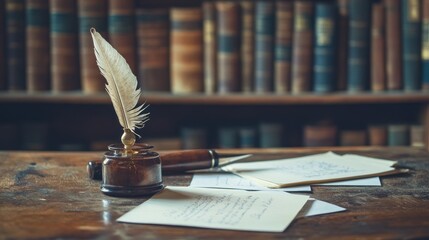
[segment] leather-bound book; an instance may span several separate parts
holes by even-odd
[[[359,92],[367,89],[370,75],[369,57],[370,47],[370,32],[371,10],[371,0],[349,0],[349,23],[348,56],[348,77],[347,90],[350,92]]]
[[[241,74],[242,82],[241,84],[242,88],[242,92],[248,93],[253,91],[254,75],[254,27],[255,26],[254,19],[254,2],[245,0],[240,2],[241,8],[241,39],[240,37],[241,45],[240,53],[241,63]]]
[[[385,80],[386,82],[385,53],[385,15],[385,11],[383,3],[374,3],[372,6],[372,14],[371,37],[371,86],[371,90],[374,92],[379,92],[385,90],[386,86]]]
[[[6,17],[5,21],[6,23],[5,27],[6,31],[6,55],[7,81],[8,89],[12,91],[26,90],[25,77],[25,61],[25,48],[25,0],[6,0],[5,3]]]
[[[212,94],[216,92],[217,70],[217,48],[216,15],[216,11],[215,2],[211,1],[205,1],[202,3],[203,15],[203,28],[204,36],[203,34],[204,56],[204,92],[208,94]]]
[[[204,88],[203,79],[203,45],[202,12],[201,8],[189,7],[191,8],[172,8],[170,11],[171,30],[170,31],[170,56],[171,76],[170,80],[171,84],[171,92],[178,94],[186,94],[190,93],[203,92]]]
[[[367,135],[366,131],[362,130],[344,130],[340,132],[340,146],[363,146],[367,145]]]
[[[314,47],[313,80],[314,81],[313,88],[315,93],[324,93],[333,91],[335,89],[336,67],[336,25],[337,24],[336,20],[337,8],[333,3],[326,3],[318,2],[315,7],[315,21],[314,32],[315,36]]]
[[[368,128],[368,144],[371,146],[386,146],[387,144],[387,126],[383,125],[370,125]]]
[[[294,24],[293,41],[292,74],[292,93],[303,93],[311,90],[312,71],[313,63],[313,41],[314,33],[313,35],[314,27],[313,21],[314,11],[314,3],[310,1],[296,1],[294,4]]]
[[[143,91],[170,92],[169,67],[169,13],[168,9],[146,9],[142,8],[137,10],[136,22],[137,30],[138,67],[138,77]]]
[[[403,80],[403,87],[405,91],[420,90],[422,82],[421,79],[421,21],[421,9],[422,5],[420,0],[403,0],[402,3],[402,41],[403,45],[402,52]]]
[[[283,143],[284,141],[283,136],[284,132],[282,123],[268,122],[263,122],[265,123],[260,123],[259,128],[259,147],[264,148],[270,148],[283,147]]]
[[[105,81],[98,68],[95,57],[93,44],[90,32],[90,28],[94,28],[107,39],[107,17],[108,11],[107,0],[79,0],[78,3],[79,38],[80,72],[81,85],[84,93],[90,93],[105,92]]]
[[[292,46],[293,26],[293,1],[277,1],[276,4],[276,11],[275,9],[276,17],[275,46],[274,53],[274,91],[277,93],[285,93],[290,91],[291,77]]]
[[[4,49],[5,44],[6,32],[4,27],[3,27],[1,28],[0,29],[0,91],[2,91],[6,90],[7,83],[6,72],[6,58],[5,47]],[[0,4],[0,26],[5,26],[5,14],[6,16],[5,8],[5,4]]]
[[[235,148],[239,147],[239,140],[238,129],[235,127],[220,127],[218,130],[218,147],[221,148]]]
[[[59,92],[76,90],[80,89],[79,70],[79,53],[77,25],[77,6],[76,1],[62,0],[50,0],[50,31],[51,53],[51,90],[54,92]]]
[[[258,146],[257,141],[258,136],[257,133],[256,128],[254,127],[246,126],[248,127],[244,127],[240,128],[238,133],[239,135],[239,147],[242,148],[253,148]]]
[[[347,79],[348,73],[347,69],[348,65],[347,63],[348,55],[348,33],[349,17],[348,0],[337,0],[338,10],[338,28],[337,43],[338,41],[337,50],[337,77],[336,90],[343,91],[347,89]]]
[[[421,28],[422,37],[421,35],[422,43],[421,51],[422,71],[422,89],[425,91],[429,91],[429,0],[422,0],[422,24]]]
[[[307,147],[328,146],[336,146],[337,140],[337,128],[333,125],[327,125],[323,124],[321,125],[308,125],[304,126],[303,146]]]
[[[274,42],[275,22],[275,8],[273,1],[255,1],[255,55],[254,78],[254,91],[257,93],[262,93],[271,92],[273,88]]]
[[[241,90],[240,81],[240,50],[239,46],[240,26],[240,7],[239,3],[233,2],[219,2],[216,3],[217,17],[217,71],[217,92],[222,93],[237,92]]]
[[[387,90],[400,90],[402,87],[402,75],[401,48],[402,44],[401,37],[401,12],[400,10],[401,4],[400,0],[384,0],[384,3],[386,11],[385,17],[386,17],[386,78],[386,83]]]
[[[413,147],[424,147],[425,145],[425,130],[423,126],[421,125],[412,125],[410,128],[410,145]]]
[[[26,75],[27,91],[31,92],[46,91],[50,89],[50,57],[46,55],[50,50],[49,7],[49,1],[43,0],[26,0]]]
[[[137,72],[137,63],[136,59],[137,55],[136,39],[135,20],[135,0],[109,0],[108,7],[108,29],[109,41],[112,46],[125,58],[131,69],[134,74],[138,73]]]
[[[388,126],[388,146],[409,146],[409,126],[405,124],[393,124]]]

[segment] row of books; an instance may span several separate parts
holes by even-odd
[[[201,7],[140,8],[136,0],[49,0],[5,0],[0,8],[0,25],[0,44],[5,47],[0,47],[0,89],[57,92],[80,90],[87,93],[104,91],[104,81],[96,65],[89,28],[94,27],[123,55],[138,78],[144,91],[162,91],[182,94],[201,92],[211,93],[250,92],[263,93],[267,92],[286,93],[349,91],[420,90],[429,88],[429,0],[386,0],[382,1],[364,0],[310,1],[297,0],[221,1],[201,1]]]
[[[288,138],[294,137],[282,123],[265,122],[255,126],[235,127],[231,126],[214,128],[189,126],[180,128],[180,136],[150,138],[144,137],[143,141],[154,146],[156,150],[191,149],[220,148],[261,148],[294,147],[303,146],[307,147],[328,146],[406,146],[421,147],[425,146],[424,136],[425,132],[423,126],[406,124],[371,125],[364,129],[340,129],[334,125],[304,125],[302,131],[302,145],[290,147]],[[114,140],[95,140],[90,142],[57,140],[52,139],[52,130],[46,123],[34,122],[35,123],[12,124],[0,123],[0,129],[3,134],[0,135],[0,150],[34,150],[38,151],[45,150],[80,151],[88,150],[105,151],[109,145],[115,142]]]
[[[302,146],[307,147],[336,146],[402,146],[425,147],[425,142],[424,137],[425,133],[423,126],[419,125],[399,124],[389,124],[387,125],[371,125],[364,129],[340,129],[334,125],[306,125],[303,127],[302,140]],[[287,131],[281,123],[262,123],[257,126],[239,127],[221,127],[216,130],[217,136],[213,139],[217,139],[214,147],[220,148],[266,148],[289,147],[286,143],[287,138],[294,136],[289,136]],[[213,138],[207,128],[195,127],[187,127],[181,129],[181,136],[182,148],[186,149],[203,148],[212,147],[210,140]]]

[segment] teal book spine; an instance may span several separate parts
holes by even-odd
[[[239,145],[239,136],[238,129],[235,127],[222,127],[218,129],[218,147],[221,148],[237,148]]]
[[[357,92],[366,90],[370,74],[369,61],[370,38],[371,0],[349,0],[349,30],[348,53],[348,78],[347,89],[351,92]]]
[[[422,14],[421,39],[422,39],[421,54],[422,64],[421,62],[422,70],[422,89],[426,91],[429,91],[429,0],[423,0],[422,5],[423,12]]]
[[[314,91],[318,93],[330,92],[334,90],[334,83],[336,72],[336,25],[336,7],[334,4],[326,3],[317,3],[315,9],[315,27],[314,58],[313,78],[314,82]]]
[[[239,129],[239,147],[242,148],[253,148],[257,147],[257,132],[255,127],[251,127],[250,126],[246,127],[243,127]]]
[[[402,53],[403,75],[403,86],[405,91],[415,90],[419,90],[421,87],[421,67],[420,63],[421,43],[421,4],[420,0],[402,0],[402,38],[403,44]]]
[[[259,126],[259,146],[262,148],[268,148],[283,147],[283,125],[280,123],[268,122],[264,122],[266,123],[261,123]]]
[[[254,75],[255,79],[254,90],[258,93],[271,92],[273,89],[274,49],[275,16],[274,6],[274,2],[270,1],[258,1],[255,5],[255,71]]]
[[[14,91],[25,90],[26,86],[25,73],[25,13],[25,0],[8,0],[5,2],[6,6],[6,20],[5,18],[6,26],[6,52],[7,56],[6,61],[7,65],[7,81],[9,90]]]

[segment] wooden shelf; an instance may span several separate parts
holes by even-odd
[[[375,93],[366,92],[362,93],[350,93],[338,92],[327,94],[314,94],[314,93],[294,95],[262,94],[244,94],[242,93],[221,95],[217,94],[209,95],[205,94],[175,95],[168,93],[147,93],[142,97],[142,101],[146,100],[151,105],[157,104],[172,105],[303,105],[310,104],[314,105],[333,104],[384,104],[388,103],[392,104],[397,103],[429,103],[429,93],[420,92],[397,92]],[[84,94],[80,92],[73,92],[54,94],[56,93],[37,93],[31,94],[24,92],[0,92],[0,103],[38,103],[61,104],[110,104],[110,100],[106,93],[92,94]]]

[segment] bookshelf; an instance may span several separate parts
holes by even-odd
[[[179,148],[183,145],[184,129],[192,128],[203,129],[207,147],[219,147],[219,129],[228,129],[229,138],[237,138],[241,129],[246,128],[253,137],[261,135],[262,125],[273,124],[277,126],[270,134],[281,132],[281,147],[304,147],[304,127],[328,124],[335,127],[335,145],[341,145],[341,131],[367,131],[372,125],[407,125],[409,133],[412,126],[422,126],[424,132],[429,132],[429,94],[425,89],[426,83],[423,76],[407,74],[406,78],[417,78],[422,87],[406,89],[400,72],[394,73],[395,85],[399,80],[404,87],[389,88],[388,64],[414,72],[413,63],[389,62],[389,54],[374,50],[366,55],[357,54],[363,49],[352,49],[355,58],[366,58],[369,66],[360,66],[351,73],[353,85],[349,90],[344,80],[350,72],[345,61],[336,62],[337,71],[325,71],[336,57],[344,58],[344,51],[336,50],[325,56],[317,56],[316,52],[331,51],[335,48],[348,47],[342,42],[325,45],[316,38],[318,33],[335,34],[341,42],[341,33],[330,30],[331,25],[325,22],[317,23],[316,14],[330,18],[333,12],[339,15],[334,24],[338,28],[344,25],[344,2],[360,3],[355,0],[272,1],[273,5],[255,1],[253,8],[260,8],[262,16],[253,16],[254,26],[233,22],[251,11],[250,1],[237,1],[193,0],[181,1],[161,0],[156,2],[140,0],[127,0],[116,6],[123,9],[134,2],[135,32],[135,75],[156,78],[141,85],[146,88],[140,102],[148,102],[151,119],[145,128],[139,131],[144,140],[163,148]],[[78,87],[67,90],[56,90],[51,86],[46,86],[50,74],[45,72],[44,86],[38,90],[32,85],[31,89],[7,89],[7,57],[8,51],[6,46],[0,50],[0,98],[0,131],[5,133],[0,139],[0,149],[79,150],[104,150],[107,145],[119,139],[121,130],[109,98],[99,83],[85,88],[98,71],[94,66],[80,67],[81,77],[75,76]],[[193,22],[193,28],[187,33],[202,39],[198,44],[181,45],[172,50],[172,42],[148,38],[146,42],[139,42],[146,31],[152,31],[153,36],[164,37],[173,33],[165,29],[152,30],[151,25],[165,27],[169,10],[180,7],[192,7],[194,12],[199,9],[202,16],[187,18],[187,12],[177,12],[169,24],[176,26],[184,19]],[[215,37],[234,38],[233,47],[227,47],[233,42],[223,42],[217,47],[223,47],[219,54],[225,58],[216,57],[215,42],[205,43],[206,33]],[[213,29],[204,22],[209,18],[216,24],[216,19],[206,12],[218,9],[217,14],[226,20],[219,24],[219,36],[207,30]],[[111,0],[96,0],[90,4],[104,4],[104,14],[91,12],[93,6],[87,5],[85,16],[103,16],[108,19],[110,13],[105,4]],[[168,52],[180,52],[181,47],[198,54],[211,51],[212,56],[194,56],[176,55],[170,59]],[[259,44],[252,56],[255,61],[249,61],[249,51],[258,39],[258,32],[265,34],[259,38],[270,38],[268,45]],[[287,14],[297,1],[301,3],[294,11],[303,11],[309,19],[295,18]],[[91,47],[88,39],[82,38],[83,59],[88,62]],[[295,31],[293,21],[303,23],[315,20],[314,24],[307,25],[300,34],[290,35]],[[382,1],[366,1],[366,7],[377,5],[373,12],[383,11]],[[392,44],[380,38],[372,39],[371,47]],[[173,87],[174,76],[169,75],[174,67],[182,83]],[[377,19],[374,29],[380,32],[387,17]],[[186,69],[177,64],[183,57],[192,58]],[[6,33],[0,28],[0,44],[7,45]],[[194,42],[196,38],[181,38],[180,31],[174,41]],[[34,4],[38,0],[7,0],[7,2]],[[185,89],[179,89],[190,77],[195,85]],[[429,149],[428,136],[423,133],[423,147]],[[145,65],[138,62],[139,54],[152,64]],[[31,68],[37,70],[38,59],[33,56]],[[154,53],[153,47],[163,52],[157,58],[151,58]],[[280,18],[285,24],[270,28]],[[77,25],[80,10],[76,6],[75,15]],[[299,40],[314,36],[315,42]],[[330,6],[317,7],[318,3],[334,4]],[[1,16],[0,23],[5,25],[6,15]],[[115,32],[115,37],[121,41],[121,34]],[[274,14],[268,21],[264,14]],[[108,25],[102,25],[105,31],[110,31]],[[251,41],[243,41],[250,33]],[[391,24],[388,33],[394,35]],[[269,53],[263,52],[270,47],[274,46]],[[0,11],[6,11],[8,7],[2,6]],[[370,18],[371,12],[365,8],[366,13]],[[155,85],[158,78],[162,85]],[[75,41],[79,41],[77,29]],[[52,0],[60,5],[61,0]],[[273,62],[267,63],[267,56]],[[118,14],[125,11],[112,11]],[[195,26],[201,27],[197,32]],[[421,4],[429,0],[421,0]]]

